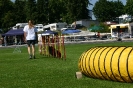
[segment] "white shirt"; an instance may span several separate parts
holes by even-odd
[[[37,32],[33,26],[30,30],[29,25],[26,25],[23,30],[23,31],[27,33],[26,40],[35,40],[36,38],[35,32]]]

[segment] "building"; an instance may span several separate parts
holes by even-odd
[[[118,17],[119,24],[127,23],[128,22],[132,21],[132,16],[130,15],[124,14],[126,15],[122,15]]]
[[[129,37],[133,36],[133,27],[132,16],[125,14],[127,15],[122,15],[118,17],[118,22],[119,20],[118,24],[114,24],[110,25],[111,35],[112,36],[116,36],[117,38],[120,33],[122,36],[123,37]]]
[[[72,26],[76,24],[76,25],[80,25],[79,24],[88,28],[89,28],[91,24],[96,24],[96,25],[100,23],[96,20],[92,20],[84,19],[82,20],[80,20],[72,23]]]
[[[126,24],[122,24],[110,25],[111,35],[113,37],[118,37],[118,34],[121,33],[123,37],[128,37],[133,36],[133,23],[124,23]]]

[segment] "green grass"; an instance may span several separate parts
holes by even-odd
[[[102,43],[74,44],[70,44],[66,45],[66,62],[65,60],[61,60],[57,58],[48,57],[39,55],[39,54],[37,51],[36,54],[37,59],[33,60],[29,60],[28,58],[27,49],[26,47],[21,47],[21,49],[22,53],[17,53],[19,52],[13,53],[14,48],[0,48],[0,88],[133,88],[133,84],[131,83],[126,83],[116,82],[98,79],[95,79],[84,76],[80,79],[76,79],[75,74],[78,70],[79,72],[78,65],[78,61],[81,54],[88,49],[95,46],[133,46],[133,42],[119,42],[115,43]]]

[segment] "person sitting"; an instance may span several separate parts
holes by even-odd
[[[97,35],[98,38],[100,38],[100,32],[98,32]]]

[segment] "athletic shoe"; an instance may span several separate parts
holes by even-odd
[[[34,55],[33,58],[34,59],[36,59]]]
[[[30,54],[29,59],[32,59],[32,55],[31,56]]]

